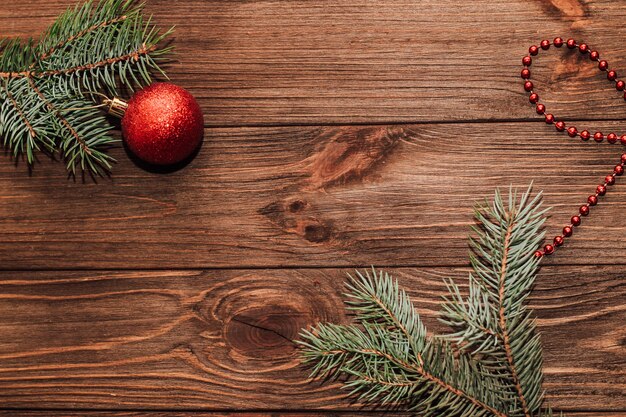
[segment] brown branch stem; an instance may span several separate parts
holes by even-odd
[[[57,70],[50,70],[39,72],[35,72],[30,70],[18,72],[0,72],[0,78],[38,78],[62,75],[67,75],[82,71],[86,71],[105,66],[117,63],[131,60],[138,61],[141,56],[144,56],[152,52],[156,49],[156,45],[149,46],[149,47],[144,44],[140,49],[128,54],[99,61],[94,63]]]
[[[381,385],[397,387],[404,387],[414,385],[414,381],[400,382],[391,382],[373,378],[363,375],[361,378],[371,383],[381,384]]]
[[[29,131],[31,138],[35,138],[36,134],[31,124],[27,118],[26,117],[23,111],[7,87],[5,82],[4,87],[4,89],[11,103],[16,110],[27,127]]]
[[[46,59],[50,57],[55,51],[69,43],[90,33],[94,31],[126,20],[129,16],[124,15],[117,18],[112,19],[92,26],[71,36],[66,39],[61,41],[44,53],[40,55],[38,60],[41,61]],[[31,69],[34,67],[35,63],[31,64]]]
[[[500,269],[499,290],[499,323],[502,334],[502,339],[508,364],[510,369],[513,380],[525,417],[531,417],[516,368],[512,352],[504,305],[505,291],[506,284],[505,280],[508,266],[507,261],[512,231],[515,224],[511,223],[508,227],[505,236],[504,246],[504,251]]]
[[[462,397],[469,401],[476,406],[484,409],[491,413],[497,417],[507,417],[507,414],[502,413],[490,406],[470,396],[461,390],[454,387],[426,372],[423,372],[422,375],[425,378],[435,383],[445,389],[453,393],[458,396]]]
[[[91,156],[91,151],[85,142],[75,129],[71,125],[54,105],[48,100],[46,98],[39,88],[38,89],[36,85],[31,76],[27,78],[31,87],[46,105],[50,111],[55,114],[70,133],[77,141],[82,150]]]
[[[422,365],[416,366],[401,360],[381,351],[368,349],[363,349],[352,352],[355,353],[374,355],[384,358],[400,366],[409,372],[413,372],[434,383],[457,396],[465,399],[476,406],[485,410],[497,417],[508,417],[508,416],[457,388],[436,377],[425,370]],[[335,349],[323,353],[324,355],[337,354],[348,354],[351,352],[347,350]]]
[[[412,342],[412,337],[409,333],[405,326],[403,326],[399,319],[387,308],[379,297],[372,295],[372,297],[376,304],[390,317],[391,317],[397,327],[400,329],[414,349],[416,349]],[[421,356],[419,352],[415,352],[419,361],[420,365],[424,365],[423,364]]]

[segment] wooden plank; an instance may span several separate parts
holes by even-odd
[[[546,205],[554,207],[547,229],[550,235],[557,233],[619,159],[621,148],[574,141],[556,133],[541,123],[480,123],[365,127],[308,127],[207,129],[204,146],[196,159],[184,169],[168,174],[147,172],[132,164],[120,149],[113,153],[120,160],[111,179],[103,179],[96,183],[67,180],[62,164],[43,160],[29,179],[22,164],[16,168],[8,158],[0,160],[0,269],[174,268],[387,265],[467,265],[467,238],[475,200],[492,195],[495,186],[527,186],[531,181],[546,194]],[[604,264],[623,263],[626,258],[626,189],[621,178],[572,239],[549,263]],[[602,129],[618,129],[624,123],[603,123]]]
[[[323,417],[347,417],[370,416],[382,416],[411,417],[415,414],[404,412],[389,412],[360,410],[355,412],[351,411],[344,412],[324,411],[254,412],[209,412],[187,411],[183,412],[157,411],[144,412],[140,411],[54,411],[50,410],[40,411],[27,411],[17,410],[4,411],[0,410],[0,416],[5,417],[35,417],[39,416],[54,417],[76,417],[95,416],[118,417]],[[567,416],[574,417],[624,417],[625,413],[621,412],[568,412]]]
[[[342,285],[347,270],[327,269],[301,270],[284,270],[61,272],[0,272],[0,334],[11,335],[0,340],[0,402],[4,408],[87,409],[109,409],[280,410],[319,409],[346,410],[352,407],[336,383],[308,382],[292,341],[301,329],[320,321],[345,322],[341,301]],[[544,267],[531,301],[536,310],[545,348],[546,389],[551,406],[567,410],[626,411],[626,314],[626,281],[618,267]],[[443,277],[466,280],[467,270],[453,268],[393,269],[402,286],[408,289],[430,329],[441,330],[435,319],[444,290]]]
[[[291,1],[151,0],[146,8],[162,26],[176,25],[177,62],[170,67],[172,79],[191,90],[200,100],[209,126],[398,122],[527,119],[537,117],[528,103],[519,78],[522,57],[529,46],[548,36],[574,36],[596,47],[618,72],[626,68],[626,49],[624,45],[626,9],[616,1],[548,0],[467,1],[357,0]],[[621,98],[588,60],[573,53],[550,51],[532,66],[538,92],[547,99],[548,108],[568,119],[585,117],[600,118],[624,118],[624,109]],[[78,0],[34,0],[13,4],[0,10],[0,25],[5,36],[36,36],[63,10]]]

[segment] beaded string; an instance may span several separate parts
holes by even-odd
[[[542,40],[539,47],[534,45],[529,48],[529,55],[523,57],[522,62],[524,68],[521,72],[521,76],[524,81],[523,87],[529,94],[529,102],[535,105],[537,114],[544,115],[546,123],[554,126],[557,131],[566,133],[573,138],[578,137],[585,142],[591,138],[598,143],[602,142],[606,138],[607,142],[611,144],[618,143],[618,136],[614,133],[610,133],[605,136],[602,132],[596,132],[592,135],[588,130],[578,131],[573,125],[567,126],[563,120],[557,120],[553,114],[547,113],[545,105],[539,102],[539,95],[533,91],[533,84],[530,80],[531,73],[529,68],[532,63],[532,56],[538,55],[540,49],[547,51],[552,44],[557,48],[561,48],[564,44],[570,49],[577,48],[582,55],[588,54],[590,60],[598,63],[599,70],[605,72],[608,80],[614,82],[617,91],[625,91],[626,83],[622,80],[618,80],[616,71],[609,70],[607,60],[601,60],[598,52],[592,49],[585,43],[578,44],[573,38],[566,41],[557,36],[552,43],[548,40]],[[564,244],[565,240],[573,235],[574,228],[582,224],[582,218],[588,216],[592,207],[598,204],[598,199],[606,194],[608,187],[614,185],[617,177],[623,175],[626,162],[626,153],[623,153],[619,163],[614,167],[613,172],[605,177],[603,183],[597,186],[594,194],[589,196],[586,203],[579,208],[579,212],[570,218],[570,223],[562,228],[562,234],[554,237],[552,244],[548,243],[542,249],[535,252],[535,256],[540,257],[554,253],[556,249]],[[619,142],[626,147],[626,134],[619,136]],[[626,91],[623,96],[626,102]]]

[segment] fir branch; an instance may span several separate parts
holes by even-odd
[[[531,198],[531,187],[519,197],[511,190],[507,202],[497,190],[492,204],[480,207],[475,211],[480,228],[475,228],[476,237],[471,239],[473,251],[471,258],[473,271],[469,278],[469,293],[465,296],[453,280],[446,281],[449,293],[443,306],[442,320],[454,329],[453,333],[443,336],[429,336],[409,297],[390,276],[383,272],[361,273],[349,278],[346,304],[358,323],[349,325],[319,324],[311,330],[302,332],[303,361],[312,365],[312,377],[335,377],[343,373],[351,377],[344,383],[361,401],[405,406],[423,416],[468,416],[529,417],[554,416],[551,408],[542,409],[542,350],[534,319],[525,302],[534,283],[539,261],[533,254],[543,238],[542,227],[546,210],[541,209],[541,195]]]
[[[14,109],[17,111],[22,121],[26,126],[31,137],[35,139],[36,135],[32,126],[27,117],[25,116],[24,112],[14,98],[7,86],[6,81],[4,84],[4,90],[6,95]]]
[[[540,195],[530,200],[531,187],[517,200],[516,193],[510,191],[507,205],[498,190],[491,206],[485,205],[477,209],[476,216],[482,228],[476,230],[478,238],[472,240],[473,255],[471,261],[474,270],[470,277],[469,296],[464,300],[455,282],[448,282],[449,295],[443,307],[442,321],[452,326],[457,331],[447,337],[465,349],[470,349],[473,355],[481,355],[493,372],[499,372],[516,399],[512,416],[530,417],[539,410],[543,395],[541,390],[542,372],[541,347],[534,320],[526,308],[525,301],[534,283],[538,267],[538,260],[534,256],[534,252],[544,238],[541,229],[544,221]]]
[[[112,18],[102,22],[93,24],[93,25],[77,33],[71,34],[65,39],[59,40],[57,44],[50,47],[44,52],[40,54],[38,60],[40,61],[44,61],[50,57],[54,53],[72,42],[93,32],[126,20],[128,17],[126,14],[121,16]],[[49,34],[54,31],[54,27],[48,30]],[[35,62],[31,65],[31,69],[35,66]],[[121,13],[125,11],[121,10],[118,12]],[[61,18],[58,22],[62,22]]]
[[[76,131],[70,124],[62,115],[60,111],[45,97],[41,90],[37,87],[35,82],[32,77],[27,77],[28,81],[30,85],[33,90],[44,103],[50,112],[54,114],[63,125],[76,140],[80,146],[86,153],[91,154],[91,150],[87,147],[85,141],[80,137]]]
[[[345,385],[361,400],[367,402],[378,401],[384,404],[405,405],[425,416],[436,416],[444,414],[450,416],[488,416],[507,417],[505,403],[501,393],[505,387],[481,365],[472,361],[469,355],[456,355],[447,342],[427,336],[426,330],[407,295],[389,275],[375,272],[371,275],[358,273],[356,278],[351,278],[348,286],[348,308],[355,312],[360,326],[341,326],[330,324],[321,324],[311,331],[304,331],[300,343],[304,348],[303,355],[305,362],[315,363],[311,374],[324,377],[346,373],[354,378]],[[475,384],[478,379],[483,384]]]
[[[368,272],[363,273],[356,271],[356,277],[349,276],[349,280],[346,286],[348,290],[346,304],[349,310],[353,311],[361,321],[372,323],[381,323],[390,329],[400,331],[404,339],[408,341],[409,349],[406,350],[407,356],[417,356],[424,348],[423,344],[426,337],[426,330],[413,306],[409,297],[390,276],[382,271],[378,273],[377,279],[373,279]],[[372,267],[372,276],[376,278],[377,272]]]
[[[171,48],[158,46],[172,31],[161,32],[143,14],[142,5],[135,6],[133,0],[103,0],[99,2],[89,1],[66,11],[46,31],[38,42],[29,39],[25,43],[17,39],[0,42],[0,80],[4,82],[4,91],[0,91],[0,116],[11,123],[0,127],[4,144],[16,157],[25,152],[29,164],[33,163],[33,150],[43,149],[60,152],[67,163],[68,170],[74,173],[76,166],[98,175],[108,171],[113,160],[104,152],[109,145],[117,141],[109,135],[110,125],[90,99],[104,90],[107,95],[118,96],[121,88],[129,91],[150,84],[154,73],[165,75],[159,65]]]
[[[149,47],[143,44],[140,48],[124,55],[104,59],[100,61],[85,64],[67,68],[39,72],[31,71],[32,70],[14,73],[0,73],[0,77],[9,78],[40,78],[73,74],[77,72],[88,71],[114,65],[123,62],[129,62],[136,63],[143,57],[156,50],[156,44]]]
[[[26,80],[11,79],[2,81],[3,85],[0,89],[0,133],[5,147],[12,150],[12,154],[16,157],[24,154],[30,164],[34,161],[34,152],[40,150],[53,151],[55,146],[54,136],[55,132],[48,117],[42,114],[44,107],[32,92]]]

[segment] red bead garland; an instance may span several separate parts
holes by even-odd
[[[523,57],[522,62],[524,68],[521,73],[525,91],[529,92],[529,102],[535,105],[537,114],[544,115],[545,123],[554,125],[555,129],[560,132],[565,131],[572,138],[579,136],[583,141],[589,141],[593,136],[594,142],[601,143],[606,137],[608,144],[620,143],[626,147],[626,134],[619,136],[612,132],[606,135],[599,131],[592,134],[587,130],[578,131],[575,126],[569,126],[562,120],[557,120],[554,114],[546,113],[546,106],[539,102],[539,96],[533,91],[534,85],[530,79],[531,73],[529,68],[533,62],[531,56],[537,56],[540,50],[549,50],[551,44],[558,48],[565,44],[568,49],[577,49],[582,54],[589,54],[589,59],[598,63],[599,70],[607,73],[607,79],[615,83],[616,90],[620,92],[626,90],[626,82],[617,79],[617,72],[609,69],[609,63],[605,60],[601,60],[599,52],[591,49],[584,43],[578,44],[574,39],[570,38],[565,41],[558,36],[552,43],[548,40],[542,40],[538,46],[534,45],[529,48],[529,55]],[[605,177],[603,183],[597,186],[595,194],[589,196],[586,203],[579,208],[579,214],[572,216],[570,223],[563,228],[563,234],[555,237],[552,244],[546,244],[543,249],[535,251],[535,256],[539,258],[554,253],[555,249],[565,244],[565,238],[572,237],[574,228],[581,225],[583,216],[589,216],[591,207],[597,206],[600,197],[605,195],[608,187],[614,185],[616,177],[624,174],[626,162],[626,153],[621,155],[620,163],[614,167],[612,174]],[[626,100],[626,91],[623,98]]]

